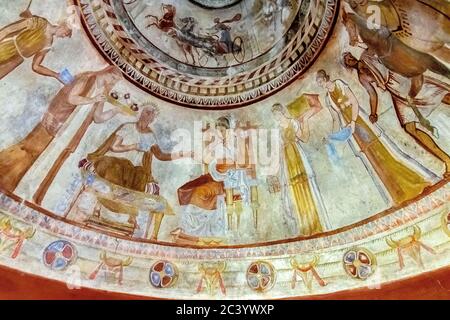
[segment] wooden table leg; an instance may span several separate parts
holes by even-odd
[[[252,186],[251,189],[251,195],[252,209],[253,215],[254,227],[257,231],[258,225],[258,214],[259,204],[258,187],[256,186]]]
[[[155,221],[152,235],[150,240],[157,241],[160,228],[164,215],[164,213],[159,212],[157,213],[153,213],[154,221]]]
[[[233,222],[234,208],[233,193],[233,189],[227,189],[225,190],[226,194],[226,208],[228,223],[228,230],[232,230],[233,228]]]

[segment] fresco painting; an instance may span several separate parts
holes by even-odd
[[[2,0],[0,19],[0,98],[7,102],[1,115],[0,168],[0,264],[55,280],[68,281],[71,268],[76,268],[81,287],[160,298],[241,299],[305,297],[385,284],[449,266],[450,134],[449,128],[450,106],[450,3],[445,0],[357,1],[347,0],[199,1],[155,0]]]

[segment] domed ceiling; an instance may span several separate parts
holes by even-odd
[[[253,103],[283,88],[306,70],[318,55],[330,33],[337,10],[337,1],[286,1],[278,3],[271,1],[194,1],[190,2],[168,1],[111,1],[101,7],[92,7],[88,1],[80,1],[84,23],[91,37],[106,58],[118,65],[132,82],[144,90],[174,103],[192,108],[229,109]]]
[[[450,138],[449,124],[450,108],[450,11],[447,3],[430,0],[376,1],[306,0],[71,0],[13,1],[0,0],[3,10],[0,17],[0,100],[9,102],[3,107],[0,146],[0,265],[72,286],[158,298],[253,299],[313,296],[376,287],[450,266]]]

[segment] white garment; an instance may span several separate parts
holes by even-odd
[[[140,148],[145,151],[149,151],[153,145],[157,144],[155,135],[151,132],[147,133],[143,133],[139,132],[137,128],[135,123],[131,123],[123,126],[117,133],[123,140],[122,144],[126,146],[136,144],[140,144]],[[133,165],[138,166],[142,165],[142,152],[136,151],[130,151],[128,152],[120,153],[120,157],[125,158],[131,161]],[[118,155],[117,153],[109,152],[105,155],[117,157]]]
[[[219,195],[217,198],[217,209],[213,210],[206,210],[190,204],[182,207],[182,214],[180,224],[180,226],[186,234],[199,237],[222,237],[225,235],[227,228],[226,207],[224,195]],[[223,181],[224,183],[228,183],[235,170],[230,170],[224,174],[218,172],[216,168],[218,161],[217,159],[224,159],[235,160],[235,153],[233,149],[223,145],[223,143],[219,143],[208,150],[213,152],[210,154],[215,156],[209,165],[209,170],[212,177],[215,181]]]
[[[218,203],[216,210],[206,210],[193,205],[188,205],[183,207],[183,212],[181,216],[180,226],[186,234],[199,237],[221,237],[225,235],[227,227],[225,201],[223,196],[219,196],[217,201]]]

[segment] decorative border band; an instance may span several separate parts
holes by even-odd
[[[169,68],[150,56],[128,35],[115,12],[114,5],[120,5],[119,1],[102,0],[99,5],[93,5],[90,0],[75,0],[80,9],[82,25],[92,42],[106,59],[120,68],[128,80],[143,90],[169,102],[187,107],[213,110],[237,108],[260,101],[277,92],[295,80],[307,70],[319,55],[331,34],[339,13],[339,0],[311,0],[309,10],[304,23],[294,38],[279,55],[256,69],[222,78],[212,78],[192,77]]]
[[[116,250],[122,254],[177,259],[192,259],[196,260],[219,259],[237,259],[245,257],[264,257],[290,255],[323,250],[333,247],[346,245],[354,243],[412,222],[425,216],[430,212],[440,208],[446,209],[450,200],[450,184],[447,183],[433,193],[405,207],[371,221],[338,233],[310,239],[292,241],[288,240],[282,243],[253,246],[213,248],[184,247],[162,243],[122,239],[108,234],[102,234],[58,217],[53,217],[32,208],[27,204],[0,193],[0,210],[25,222],[46,230],[51,233],[91,246],[96,246],[108,250]]]

